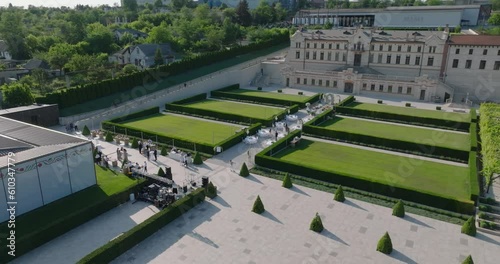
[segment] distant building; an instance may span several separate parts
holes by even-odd
[[[137,30],[131,29],[115,29],[113,32],[115,36],[115,38],[119,41],[121,41],[125,33],[128,33],[132,35],[135,39],[142,38],[147,38],[148,36],[148,34],[141,32]]]
[[[19,121],[29,123],[35,125],[46,127],[54,126],[59,124],[59,109],[57,104],[46,105],[42,104],[33,104],[33,105],[17,107],[13,108],[5,109],[0,109],[0,116],[1,116]]]
[[[109,62],[114,63],[116,63],[120,65],[130,64],[130,53],[133,46],[131,47],[127,47],[115,53],[114,53],[110,56],[109,57]]]
[[[133,47],[130,51],[130,62],[136,66],[141,69],[145,69],[154,66],[155,62],[155,55],[157,50],[160,49],[164,60],[164,63],[167,64],[175,60],[175,56],[171,48],[170,44],[141,44]]]
[[[12,57],[8,49],[8,45],[7,44],[4,40],[0,40],[0,59],[11,60],[12,60]]]

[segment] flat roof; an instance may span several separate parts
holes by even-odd
[[[32,104],[34,105],[22,106],[13,108],[5,109],[0,109],[0,116],[3,115],[13,113],[21,112],[30,110],[34,110],[42,108],[51,107],[55,105],[58,106],[55,104]]]
[[[500,36],[482,35],[452,35],[450,39],[450,45],[466,45],[487,46],[500,46]]]
[[[426,11],[441,10],[452,10],[475,9],[480,9],[482,5],[445,5],[447,6],[441,5],[443,6],[404,6],[398,7],[376,8],[370,8],[348,9],[315,9],[299,10],[296,14],[304,13],[315,14],[319,14],[328,13],[332,14],[341,13],[380,13],[386,11],[416,11],[421,10]]]

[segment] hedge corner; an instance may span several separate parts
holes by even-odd
[[[474,216],[471,216],[463,225],[461,229],[461,233],[471,236],[476,236],[476,231],[477,233]]]
[[[289,174],[287,173],[286,173],[283,179],[282,186],[283,187],[288,188],[292,188],[293,186],[291,178]]]
[[[404,204],[402,200],[399,200],[394,206],[392,215],[395,216],[402,218],[404,218],[405,214]]]
[[[265,210],[264,206],[261,200],[260,196],[257,196],[257,197],[253,205],[252,212],[259,214],[262,214]]]
[[[206,196],[212,199],[216,197],[217,195],[217,187],[211,182],[210,181],[205,191]]]
[[[463,264],[474,264],[473,260],[470,254],[467,258],[466,257],[462,263]]]
[[[381,238],[378,242],[377,247],[377,251],[381,252],[385,254],[390,254],[392,251],[393,250],[392,243],[391,239],[387,231]]]
[[[204,164],[203,163],[200,153],[199,155],[199,152],[196,152],[193,160],[193,164],[198,165]]]
[[[339,186],[336,191],[334,195],[334,200],[339,202],[343,202],[345,201],[345,197],[344,195],[342,186]]]
[[[90,131],[88,127],[85,125],[82,131],[82,135],[87,136],[91,135],[90,134]]]
[[[107,142],[111,142],[115,139],[113,139],[113,136],[109,131],[106,135],[105,140]]]
[[[311,230],[318,233],[322,232],[324,228],[322,222],[320,215],[317,212],[315,216],[313,219],[310,224],[310,230]]]
[[[247,167],[246,163],[243,163],[241,167],[239,175],[243,177],[245,177],[249,176],[249,171]]]

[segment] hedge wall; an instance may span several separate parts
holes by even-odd
[[[221,89],[217,90],[211,92],[211,97],[214,97],[224,99],[230,99],[248,102],[255,103],[261,103],[274,105],[287,106],[289,107],[296,104],[301,108],[306,107],[306,103],[313,103],[319,101],[320,94],[317,94],[308,98],[308,100],[303,102],[290,101],[285,99],[271,98],[265,98],[257,96],[234,93],[231,93],[230,90],[234,90],[226,88]]]
[[[287,32],[268,41],[250,44],[245,46],[238,46],[230,49],[226,49],[219,51],[206,53],[193,57],[187,57],[180,61],[175,62],[152,69],[133,73],[115,78],[69,88],[70,89],[63,89],[53,92],[41,97],[36,98],[36,103],[58,104],[60,108],[64,108],[116,93],[129,91],[135,87],[157,82],[159,78],[163,80],[166,76],[171,77],[185,72],[191,70],[205,66],[244,54],[268,48],[275,45],[290,42],[289,33]]]
[[[337,105],[339,106],[346,106],[355,101],[355,97],[351,95],[352,96],[349,96],[343,100]]]
[[[193,96],[177,101],[170,103],[173,104],[184,104],[191,103],[199,101],[204,100],[207,98],[207,94],[205,93],[201,93],[203,94],[200,94]]]
[[[472,108],[470,110],[471,122],[477,123],[477,114],[476,109]]]
[[[304,127],[307,125],[318,125],[324,122],[330,118],[332,118],[333,109],[329,109],[316,116],[312,119],[306,123],[305,122]]]
[[[395,122],[406,123],[419,124],[424,126],[437,127],[468,132],[470,128],[470,122],[458,122],[440,119],[417,117],[397,114],[391,113],[379,112],[361,109],[352,108],[348,107],[336,107],[337,112],[345,115],[358,116],[368,118],[378,119],[385,120],[389,120]]]
[[[138,225],[134,227],[117,238],[109,242],[103,246],[95,250],[80,260],[78,263],[108,263],[110,262],[141,242],[162,228],[176,219],[184,213],[188,211],[198,204],[205,200],[205,188],[198,188],[198,189],[173,203],[165,209],[154,215]]]
[[[117,123],[142,117],[149,116],[154,114],[158,114],[160,112],[159,107],[153,107],[148,109],[147,109],[137,112],[124,116],[109,120],[110,122]]]
[[[370,145],[376,148],[381,148],[394,150],[402,152],[418,153],[422,153],[426,155],[439,158],[442,157],[446,157],[452,160],[457,160],[466,164],[469,159],[469,151],[466,151],[424,144],[393,139],[377,137],[373,136],[348,132],[334,130],[312,125],[303,125],[303,132],[315,136],[336,140],[345,141],[356,144]]]
[[[75,228],[87,222],[129,200],[130,193],[138,192],[144,186],[148,185],[148,181],[143,181],[109,197],[105,200],[85,208],[75,208],[75,211],[69,212],[65,217],[54,220],[50,225],[41,227],[32,233],[26,234],[19,234],[16,238],[16,258],[34,249],[55,238],[66,233]],[[3,246],[0,250],[0,255],[7,257],[4,259],[0,260],[0,263],[13,260],[14,258],[7,254],[7,248]]]
[[[479,186],[478,174],[477,163],[477,152],[473,151],[470,151],[469,156],[469,160],[470,178],[471,200],[476,202],[478,198],[480,193]]]
[[[240,88],[240,84],[238,83],[236,84],[231,85],[215,90],[216,91],[226,91],[235,90]]]
[[[477,129],[478,123],[471,122],[469,132],[470,133],[471,147],[471,151],[476,151],[478,146],[478,136]]]
[[[270,146],[261,151],[260,153],[255,156],[256,162],[257,160],[257,156],[262,155],[266,156],[275,154],[276,152],[281,150],[287,147],[292,140],[297,136],[297,137],[301,137],[303,131],[299,130],[294,130],[296,131],[293,131]]]
[[[255,156],[255,164],[263,167],[296,174],[307,177],[323,181],[351,187],[400,199],[407,200],[443,209],[466,214],[473,214],[474,210],[474,203],[470,201],[460,201],[447,197],[439,196],[439,194],[425,193],[420,191],[403,188],[373,181],[364,180],[353,177],[353,175],[345,175],[329,171],[325,171],[306,167],[301,165],[268,156],[264,151]]]

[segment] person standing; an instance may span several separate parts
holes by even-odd
[[[146,157],[148,161],[150,157],[150,152],[148,148],[145,150]]]
[[[153,152],[155,160],[156,162],[157,160],[157,149],[155,148]]]
[[[118,147],[116,151],[117,155],[117,159],[120,160],[121,160],[121,154],[122,154],[119,148]]]
[[[142,148],[143,146],[142,141],[139,141],[138,144],[139,153],[142,154]]]
[[[144,161],[144,172],[147,173],[147,161]]]

